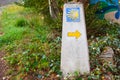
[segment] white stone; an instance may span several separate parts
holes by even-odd
[[[80,74],[89,73],[90,71],[89,61],[88,46],[86,34],[86,29],[85,20],[83,4],[78,4],[80,3],[74,4],[69,4],[69,3],[64,5],[63,19],[62,36],[62,42],[61,59],[61,71],[63,72],[63,76],[70,76],[67,74],[74,74],[75,71],[80,72]],[[81,33],[79,34],[78,34],[79,31]],[[76,32],[78,33],[76,34],[75,32]],[[68,16],[70,17],[67,17]],[[76,36],[78,37],[75,37]]]

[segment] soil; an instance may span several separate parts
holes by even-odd
[[[3,61],[3,58],[5,54],[3,51],[0,51],[0,80],[3,80],[3,77],[5,77],[5,74],[8,68],[8,67],[6,63],[4,59]]]

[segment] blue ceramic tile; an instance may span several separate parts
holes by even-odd
[[[80,22],[80,8],[79,7],[77,8],[66,8],[66,21],[69,22]]]

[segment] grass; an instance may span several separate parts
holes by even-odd
[[[61,39],[60,32],[57,31],[57,29],[50,28],[50,26],[55,27],[61,26],[58,21],[58,26],[53,25],[53,23],[48,25],[45,25],[44,21],[44,17],[40,14],[36,14],[35,11],[28,8],[24,8],[20,6],[14,5],[10,5],[12,6],[6,7],[3,11],[2,16],[0,16],[2,25],[1,31],[5,34],[2,36],[0,36],[0,50],[4,50],[6,52],[6,56],[4,58],[8,63],[12,69],[6,73],[8,74],[6,75],[12,75],[11,80],[24,80],[27,76],[31,76],[39,78],[44,77],[43,80],[47,80],[55,78],[54,79],[59,80],[61,76],[60,67],[60,57]],[[92,33],[93,37],[89,38],[89,48],[90,54],[91,72],[89,76],[88,74],[88,79],[90,80],[94,79],[99,80],[101,80],[101,77],[104,77],[105,72],[109,72],[114,75],[115,75],[120,79],[119,75],[119,71],[116,67],[112,67],[112,71],[111,72],[111,66],[105,67],[107,66],[103,65],[107,63],[101,63],[98,58],[104,47],[109,46],[113,48],[115,50],[120,48],[120,42],[119,38],[120,32],[119,33],[120,29],[118,26],[119,25],[111,24],[107,21],[99,20],[93,24],[91,25],[96,26],[95,31],[97,30],[97,34],[93,31]],[[94,19],[89,17],[86,19]],[[77,76],[81,79],[83,77],[79,76]],[[60,76],[56,78],[56,75]],[[106,71],[101,71],[104,69]],[[90,30],[93,28],[91,27],[90,26],[91,29],[88,30]],[[119,56],[117,55],[119,60]],[[104,32],[105,34],[102,33]],[[101,35],[96,35],[99,34]]]
[[[10,6],[4,9],[1,17],[2,29],[3,34],[4,32],[4,36],[1,36],[0,39],[0,46],[2,46],[4,44],[9,44],[15,40],[17,40],[22,39],[24,31],[25,32],[27,28],[28,27],[23,28],[17,27],[15,26],[16,20],[20,17],[18,17],[16,12],[22,9],[20,8],[22,7],[19,7],[15,6],[17,7],[16,9],[14,4],[13,6]]]
[[[38,16],[34,16],[33,14],[33,17],[30,17],[28,14],[27,16],[25,15],[29,13],[32,11],[27,11],[30,9],[26,9],[20,6],[14,5],[10,5],[4,9],[1,18],[0,16],[2,25],[2,31],[4,34],[4,36],[1,36],[0,39],[0,47],[5,44],[9,44],[16,40],[19,40],[24,39],[25,36],[30,36],[34,34],[34,35],[41,36],[41,35],[44,37],[42,37],[43,39],[47,36],[45,35],[46,36],[42,35],[42,34],[46,34],[43,29],[45,29],[41,26],[40,26],[42,22],[37,22],[41,19],[37,19],[36,17],[41,18]],[[40,34],[35,30],[33,29],[31,29],[32,26],[32,28],[39,27],[39,29],[37,30],[41,31]],[[34,27],[33,26],[35,25],[38,25]],[[36,22],[35,20],[36,18]]]
[[[19,73],[14,76],[11,78],[16,79],[21,77],[21,76],[18,75],[22,75],[22,76],[22,78],[26,76],[25,74],[32,72],[35,73],[39,73],[40,69],[43,73],[47,74],[48,73],[50,68],[54,68],[52,72],[56,70],[60,66],[57,66],[60,60],[58,52],[60,53],[60,45],[55,46],[61,41],[56,39],[58,38],[52,34],[54,33],[52,31],[48,26],[44,25],[43,19],[45,18],[43,16],[39,14],[39,15],[34,12],[35,11],[28,8],[24,8],[20,6],[14,5],[10,5],[4,9],[1,16],[0,15],[2,25],[1,29],[4,34],[3,36],[0,36],[0,47],[1,51],[2,49],[7,53],[5,58],[4,56],[4,58],[12,68],[12,71],[8,71],[8,75],[14,74],[15,73],[14,69],[15,70]],[[51,62],[51,60],[56,61],[57,59],[58,63],[55,63]],[[55,49],[59,48],[58,49],[58,50]],[[50,66],[51,65],[53,66]]]

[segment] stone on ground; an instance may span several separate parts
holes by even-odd
[[[105,47],[104,50],[99,57],[106,62],[107,62],[113,65],[114,63],[113,59],[114,55],[114,52],[112,48],[110,47]]]

